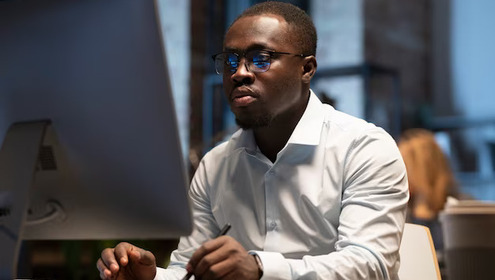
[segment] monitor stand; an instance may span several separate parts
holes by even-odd
[[[4,141],[0,151],[0,243],[2,247],[0,251],[0,279],[14,279],[17,275],[17,265],[22,238],[25,221],[26,223],[29,195],[33,182],[39,151],[47,128],[50,123],[49,121],[38,121],[36,122],[15,123],[10,127],[5,135]]]

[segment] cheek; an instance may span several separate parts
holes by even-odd
[[[291,57],[277,65],[275,70],[278,82],[284,87],[288,87],[298,83],[301,81],[301,71],[299,71],[301,65],[296,62],[297,58],[293,58]]]
[[[233,82],[231,81],[230,76],[223,76],[223,81],[222,86],[224,93],[225,96],[228,97],[230,92],[232,91],[233,87]]]
[[[300,92],[301,88],[300,76],[295,73],[295,71],[285,71],[280,73],[276,77],[269,85],[281,95],[288,98],[297,94],[294,94]],[[290,67],[292,66],[287,66]]]

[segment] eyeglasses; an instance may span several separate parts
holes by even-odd
[[[245,65],[248,71],[259,73],[268,71],[270,67],[272,58],[278,55],[290,55],[300,57],[305,57],[309,55],[301,54],[296,54],[285,52],[280,52],[264,50],[251,50],[240,54],[233,52],[223,52],[216,54],[212,56],[215,64],[215,69],[217,74],[223,74],[227,72],[232,74],[236,72],[239,66],[240,60],[244,56],[246,59]]]

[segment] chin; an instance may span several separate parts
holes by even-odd
[[[266,127],[270,125],[272,121],[272,119],[271,115],[266,114],[266,115],[255,117],[257,118],[240,118],[236,117],[236,121],[237,125],[243,129],[253,129],[257,128]]]

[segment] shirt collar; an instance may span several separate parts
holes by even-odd
[[[314,93],[311,89],[310,91],[310,97],[307,106],[303,115],[296,126],[291,136],[288,141],[288,144],[317,145],[319,144],[321,131],[324,120],[324,112],[323,108],[322,103]]]
[[[311,89],[308,103],[304,113],[295,128],[287,144],[314,145],[319,145],[321,131],[324,120],[324,110],[321,102]],[[233,149],[244,148],[249,152],[255,153],[258,149],[258,148],[255,142],[253,131],[240,129],[232,137],[231,141],[234,145]]]

